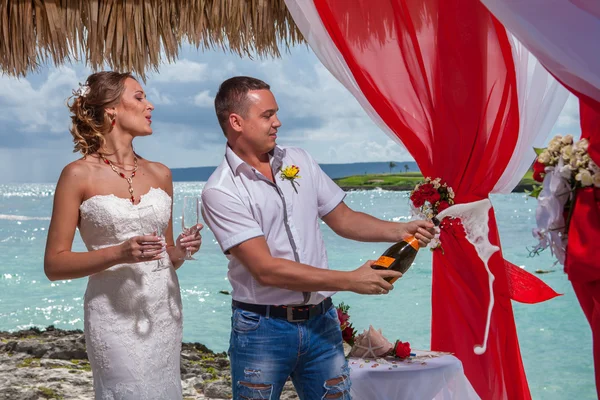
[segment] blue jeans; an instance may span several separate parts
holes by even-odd
[[[300,399],[305,400],[335,399],[350,400],[350,392],[349,368],[343,352],[342,336],[335,307],[331,307],[326,313],[307,321],[293,322],[278,318],[270,318],[234,307],[229,351],[234,400],[243,399],[279,399],[283,387],[288,377],[291,377]]]

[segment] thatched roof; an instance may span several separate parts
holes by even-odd
[[[304,41],[285,5],[284,0],[0,0],[0,68],[2,72],[16,76],[22,76],[49,62],[59,65],[71,61],[84,60],[93,70],[108,68],[120,71],[132,71],[143,79],[149,69],[157,69],[164,59],[171,62],[177,58],[180,45],[186,42],[203,49],[224,48],[241,55],[280,56],[279,45],[286,47]]]

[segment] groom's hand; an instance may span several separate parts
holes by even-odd
[[[360,294],[386,294],[393,289],[393,285],[383,279],[386,278],[398,278],[402,276],[400,272],[389,270],[376,270],[370,267],[376,261],[370,260],[356,270],[349,272],[351,274],[350,281],[351,282],[349,290]]]
[[[416,220],[401,224],[400,232],[401,238],[404,239],[410,236],[414,236],[418,240],[420,247],[426,247],[431,241],[434,238],[436,231],[434,224],[428,221],[422,220]]]

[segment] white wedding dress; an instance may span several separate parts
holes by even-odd
[[[170,267],[154,272],[158,261],[117,265],[89,277],[84,303],[86,347],[93,373],[95,400],[117,400],[182,399],[180,371],[180,354],[182,338],[182,309],[179,285],[176,274],[165,252],[163,260]],[[164,190],[152,188],[148,193],[142,196],[139,205],[133,205],[129,200],[110,195],[97,195],[81,203],[79,231],[89,251],[119,244],[134,236],[143,234],[136,207],[152,205],[162,228],[166,228],[171,216],[171,198]]]

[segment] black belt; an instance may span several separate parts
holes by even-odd
[[[329,297],[322,302],[316,305],[294,306],[288,306],[262,305],[245,303],[234,300],[232,302],[232,306],[243,310],[253,312],[265,316],[277,318],[286,319],[290,322],[299,322],[309,320],[319,315],[325,314],[332,307],[332,299]]]

